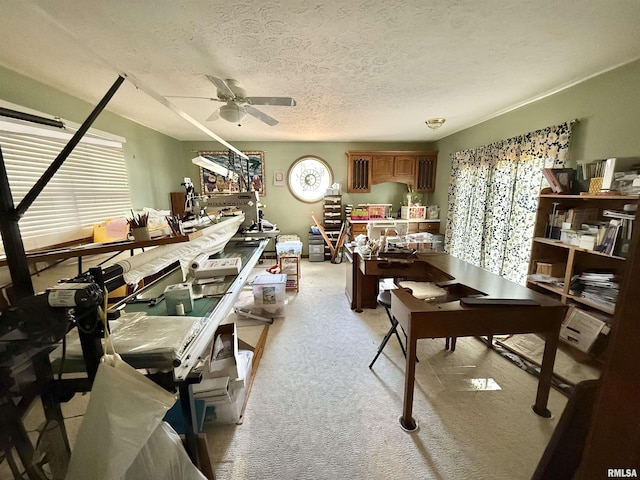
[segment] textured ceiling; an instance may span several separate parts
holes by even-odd
[[[103,0],[0,0],[0,64],[94,104],[102,97],[121,72],[137,80],[139,88],[126,81],[106,109],[181,140],[205,140],[209,137],[149,94],[154,92],[228,141],[430,141],[454,133],[524,103],[640,57],[640,2],[636,0],[498,0],[470,1],[388,0],[328,1],[282,0],[245,1],[231,0]],[[216,96],[216,89],[204,75],[237,79],[250,96],[294,96],[296,107],[262,106],[258,108],[281,122],[273,128],[249,116],[238,126],[223,120],[205,121],[222,104],[205,98]],[[447,123],[435,133],[423,124],[430,117],[446,117]],[[173,96],[201,96],[205,99],[182,99]]]

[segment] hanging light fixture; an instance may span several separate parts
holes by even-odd
[[[219,113],[220,117],[227,121],[238,124],[246,117],[247,113],[245,109],[241,106],[234,102],[228,102],[219,109]]]
[[[444,118],[432,118],[425,121],[426,125],[430,128],[435,131],[438,129],[445,123],[446,119]]]

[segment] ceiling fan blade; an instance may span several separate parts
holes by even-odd
[[[208,79],[215,85],[218,90],[220,94],[231,99],[235,98],[235,94],[230,88],[225,81],[219,78],[210,75],[206,75],[207,79]]]
[[[219,119],[220,118],[219,113],[219,109],[217,109],[205,120],[208,121],[214,121]]]
[[[296,100],[290,97],[247,97],[248,103],[252,105],[263,105],[286,106],[296,106]]]
[[[279,123],[277,120],[262,112],[249,105],[245,105],[245,109],[247,113],[257,118],[267,124],[271,126],[275,126]]]
[[[199,99],[213,101],[220,102],[223,101],[217,98],[198,96],[194,96],[174,95],[166,95],[163,97],[167,98],[171,98],[190,99]]]

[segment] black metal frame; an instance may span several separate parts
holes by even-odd
[[[2,152],[0,147],[0,229],[14,289],[15,302],[34,295],[34,290],[18,222],[64,162],[117,91],[125,79],[120,75],[112,86],[60,153],[21,201],[15,208]],[[2,383],[0,393],[0,404],[4,404],[6,408],[0,409],[0,425],[2,425],[3,435],[8,444],[8,449],[12,444],[18,453],[29,478],[37,479],[41,478],[32,465],[33,447],[21,422],[20,409],[14,408],[10,393]],[[61,427],[67,453],[70,451],[62,414],[55,392],[53,371],[48,355],[50,350],[44,349],[30,358],[36,375],[36,393],[41,396],[46,420],[56,420]],[[23,120],[55,126],[61,126],[61,122],[53,121],[39,117],[3,109],[0,114]]]

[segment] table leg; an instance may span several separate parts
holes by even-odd
[[[558,329],[551,332],[545,332],[545,345],[541,367],[535,404],[531,407],[536,414],[545,418],[551,418],[552,414],[547,407],[550,390],[552,382],[553,370],[558,343],[559,333],[559,324]]]
[[[193,394],[192,385],[183,382],[179,386],[179,390],[181,406],[185,431],[185,448],[190,458],[196,467],[200,466],[198,446],[198,434],[195,404]]]
[[[415,369],[417,357],[416,353],[417,343],[417,339],[409,332],[407,335],[407,350],[406,361],[405,384],[403,409],[403,413],[399,420],[402,429],[408,432],[414,432],[418,430],[418,424],[412,416],[413,399],[415,383]]]

